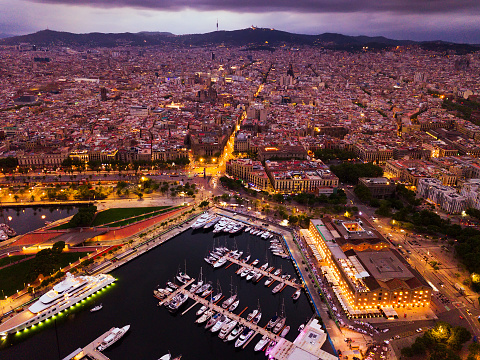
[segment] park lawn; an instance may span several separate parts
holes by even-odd
[[[69,229],[70,227],[69,223],[67,222],[63,224],[52,228],[50,229],[55,230]]]
[[[98,226],[118,221],[135,216],[141,215],[155,211],[163,210],[171,207],[169,206],[160,206],[158,207],[146,207],[124,208],[114,208],[99,212],[96,216],[91,226]]]
[[[27,257],[31,255],[15,255],[13,256],[8,256],[0,259],[0,267],[4,266],[22,259]]]
[[[0,270],[0,292],[3,290],[4,295],[7,296],[13,295],[17,290],[23,289],[25,280],[27,275],[30,271],[31,264],[33,259],[26,261],[13,265]],[[85,252],[73,252],[69,253],[62,253],[60,256],[59,268],[64,267],[76,261],[80,258],[85,256],[89,253]]]
[[[137,217],[133,219],[130,219],[116,222],[113,224],[107,226],[119,227],[124,226],[131,224],[150,218],[154,216],[160,215],[164,213],[176,210],[180,208],[182,206],[176,206],[178,207],[173,207],[166,209],[162,211],[155,212],[155,213]]]

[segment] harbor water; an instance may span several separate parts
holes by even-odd
[[[264,327],[271,317],[280,312],[284,300],[287,323],[292,328],[286,338],[293,342],[298,333],[297,328],[313,315],[313,310],[304,292],[295,303],[291,297],[295,290],[289,286],[279,293],[271,294],[275,283],[269,287],[264,286],[265,278],[256,283],[248,282],[235,273],[239,265],[214,269],[203,260],[205,256],[214,246],[226,246],[232,249],[236,246],[239,250],[251,253],[250,263],[257,257],[260,261],[259,266],[267,260],[271,266],[297,277],[292,262],[272,255],[269,249],[270,242],[249,234],[243,233],[236,236],[214,234],[211,230],[188,230],[111,273],[118,280],[110,287],[45,324],[9,337],[0,343],[0,359],[15,359],[61,359],[80,347],[85,346],[113,326],[120,327],[130,324],[130,331],[120,340],[103,352],[112,360],[129,359],[157,359],[169,351],[175,356],[182,354],[182,359],[235,359],[266,358],[263,352],[255,353],[253,347],[262,336],[257,335],[245,349],[236,349],[232,342],[224,342],[202,326],[195,323],[198,305],[182,316],[182,312],[195,302],[191,299],[175,314],[169,313],[166,308],[157,306],[158,300],[153,297],[153,290],[159,286],[164,288],[167,281],[172,281],[178,270],[185,271],[191,276],[197,278],[201,268],[205,279],[216,287],[218,279],[225,297],[230,296],[231,287],[238,293],[239,305],[234,312],[238,314],[247,307],[243,317],[256,308],[259,301],[263,315],[259,325]],[[92,313],[88,310],[102,302],[104,308],[100,311]]]

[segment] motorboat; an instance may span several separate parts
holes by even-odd
[[[119,328],[116,327],[112,329],[97,348],[100,352],[112,345],[122,337],[123,337],[130,327],[130,325],[126,325],[125,327]]]
[[[273,328],[272,332],[274,332],[276,334],[280,332],[283,328],[284,327],[286,322],[286,318],[284,317],[280,317],[280,318]]]
[[[242,277],[246,277],[250,272],[250,269],[246,268],[240,273],[241,278]]]
[[[246,280],[248,281],[252,279],[255,275],[257,272],[253,271],[249,271],[251,272],[246,276]]]
[[[94,307],[91,309],[90,308],[90,312],[95,312],[100,310],[104,307],[103,306],[101,303],[100,305],[98,305]]]
[[[286,326],[282,331],[280,335],[280,337],[285,337],[288,333],[290,330],[290,326]]]
[[[281,272],[283,270],[280,269],[279,269],[275,270],[275,272],[273,274],[273,275],[278,276]]]
[[[211,265],[213,265],[215,261],[215,259],[209,256],[210,257],[205,257],[204,260]]]
[[[203,305],[196,313],[197,316],[199,316],[203,314],[208,308],[208,306],[207,305]]]
[[[270,339],[267,335],[264,335],[257,343],[254,348],[254,351],[262,351],[268,344],[271,340]]]
[[[277,323],[279,321],[279,317],[276,315],[274,315],[270,320],[267,325],[267,330],[269,330],[273,328]]]
[[[242,261],[244,262],[246,262],[244,263],[248,262],[251,256],[252,255],[250,255],[246,256],[246,258]]]
[[[264,264],[260,267],[260,269],[265,271],[268,267],[268,262]]]
[[[219,336],[219,338],[227,340],[227,337],[230,333],[235,327],[238,323],[236,320],[231,320],[229,323],[224,325],[220,331]]]
[[[164,355],[157,360],[171,360],[171,354],[169,353],[165,355]]]
[[[216,217],[206,223],[203,227],[205,229],[211,228],[213,226],[218,222],[220,221],[220,218]]]
[[[271,341],[266,350],[265,349],[265,354],[267,357],[276,345],[278,343],[275,341]]]
[[[301,293],[301,289],[298,289],[292,296],[293,300],[298,300],[299,296],[300,298]]]
[[[270,273],[271,272],[275,269],[273,268],[275,267],[271,266],[270,267],[266,269],[266,272]]]
[[[269,286],[274,280],[273,278],[269,277],[265,282],[265,286]]]
[[[237,324],[227,337],[226,341],[231,341],[235,339],[242,333],[245,328],[246,327],[240,324]]]
[[[236,341],[235,346],[237,348],[245,344],[249,339],[255,332],[254,330],[251,330],[247,328],[244,330]]]
[[[209,309],[203,313],[195,322],[200,324],[206,321],[215,313],[214,310],[210,309]]]
[[[188,299],[188,296],[182,293],[177,293],[172,299],[171,301],[166,304],[167,309],[171,312],[175,312],[184,304],[185,304]]]
[[[277,293],[286,285],[282,282],[280,283],[274,287],[274,289],[272,291],[273,294]]]
[[[167,285],[168,287],[172,289],[178,289],[178,286],[175,284],[169,281],[168,280]]]
[[[229,320],[225,315],[221,315],[220,319],[214,324],[210,330],[213,334],[214,333],[220,330],[227,321],[229,321]]]
[[[227,262],[227,258],[225,257],[223,257],[213,264],[214,269],[215,268],[218,268],[222,266]]]
[[[252,266],[256,266],[259,262],[258,258],[257,260],[256,258],[251,264]]]

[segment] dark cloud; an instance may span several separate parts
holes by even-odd
[[[380,12],[395,12],[405,14],[462,12],[480,13],[480,0],[474,0],[299,0],[295,1],[289,0],[29,0],[33,2],[54,4],[87,5],[93,7],[113,8],[117,7],[127,7],[176,11],[186,9],[209,11],[215,10],[219,11],[248,12],[274,12],[279,11],[325,13]]]

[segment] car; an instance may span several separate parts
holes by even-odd
[[[466,309],[466,311],[468,315],[472,315],[472,314],[469,309]]]
[[[459,318],[463,320],[464,318],[464,317],[460,315]]]
[[[420,328],[416,329],[417,334],[418,333],[421,333],[423,331],[422,328]]]

